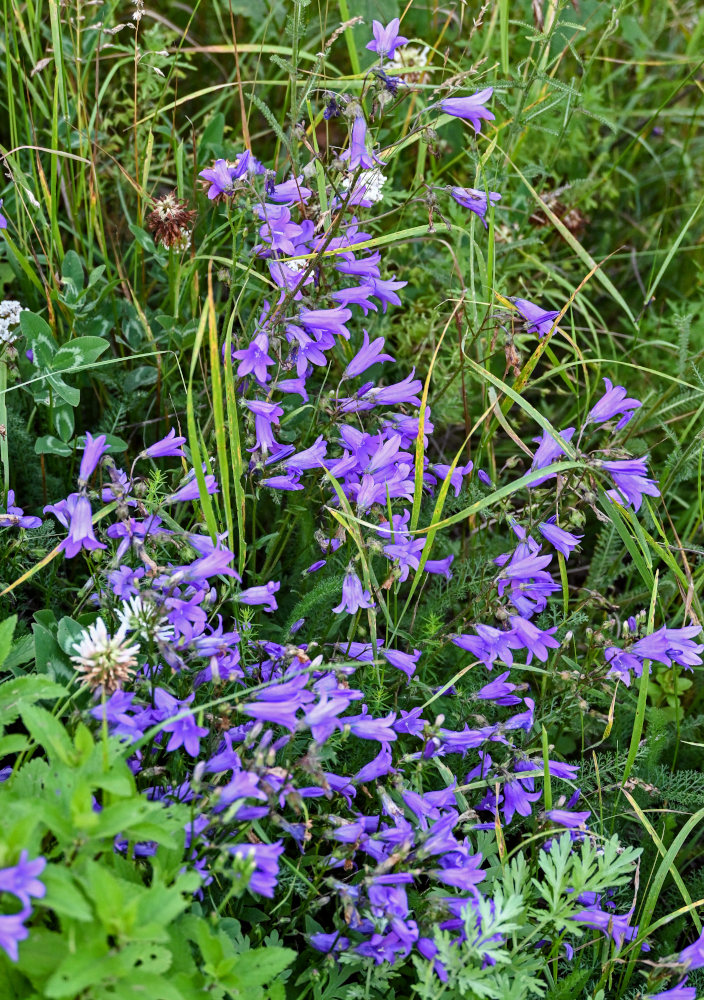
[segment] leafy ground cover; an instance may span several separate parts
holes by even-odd
[[[408,3],[251,0],[164,6],[4,1],[0,247],[0,441],[3,553],[0,569],[0,981],[3,997],[25,1000],[188,1000],[199,997],[287,1000],[652,998],[691,1000],[704,995],[702,703],[702,228],[702,15],[695,2]]]

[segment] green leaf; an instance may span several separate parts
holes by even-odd
[[[43,676],[32,675],[24,677],[20,677],[4,683],[0,686],[0,722],[5,725],[17,718],[21,709],[41,700],[54,700],[64,696],[68,693],[65,687]]]
[[[62,442],[68,442],[74,434],[75,426],[73,408],[68,405],[63,405],[59,404],[54,409],[54,426]]]
[[[48,711],[38,706],[24,703],[19,706],[19,713],[26,728],[38,745],[45,748],[50,759],[58,759],[64,763],[70,762],[74,752],[70,739],[63,725]],[[19,679],[10,683],[19,683]]]
[[[45,435],[36,439],[34,449],[36,454],[51,454],[63,457],[69,457],[72,453],[72,448],[57,437],[49,435]]]
[[[17,615],[13,615],[0,623],[0,666],[5,662],[12,648],[12,641],[17,621]]]
[[[243,953],[239,956],[236,971],[237,977],[249,988],[260,986],[272,981],[296,959],[296,953],[290,949],[279,947],[261,947]]]
[[[58,349],[55,355],[51,366],[54,371],[59,371],[89,365],[98,359],[109,347],[109,342],[99,337],[86,336],[73,339]]]
[[[34,363],[41,368],[49,368],[56,350],[56,342],[51,328],[43,318],[26,310],[20,313],[20,328],[34,354]]]
[[[37,905],[50,909],[56,913],[83,922],[93,921],[94,917],[93,909],[77,885],[72,873],[65,867],[55,864],[50,864],[45,869],[41,877],[47,889],[47,895]]]

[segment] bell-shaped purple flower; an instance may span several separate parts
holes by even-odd
[[[344,611],[350,614],[355,614],[360,609],[365,609],[374,607],[374,603],[370,596],[369,591],[363,589],[362,583],[353,569],[349,568],[344,578],[342,590],[342,600],[339,605],[333,608],[333,613],[341,613]]]
[[[275,365],[275,361],[268,355],[269,342],[268,337],[265,333],[259,333],[252,341],[247,348],[232,352],[233,358],[240,361],[237,371],[238,377],[244,377],[249,374],[253,374],[256,380],[262,385],[270,379],[266,368]]]
[[[280,582],[276,581],[270,581],[262,586],[254,586],[240,592],[235,599],[244,604],[257,606],[264,605],[267,612],[274,612],[278,607],[274,594],[280,589]]]
[[[538,529],[545,539],[567,559],[574,548],[577,547],[583,535],[576,535],[561,528],[554,523],[555,519],[553,516],[548,521],[538,525]]]
[[[495,115],[485,107],[486,102],[492,97],[493,88],[489,87],[465,97],[457,97],[444,99],[440,103],[440,108],[445,114],[471,121],[476,133],[480,133],[482,120],[491,121],[495,119]]]
[[[0,225],[0,229],[6,229],[8,224],[6,218],[0,210]],[[1,211],[3,204],[3,199],[0,199],[0,209]]]
[[[182,436],[176,436],[175,431],[172,427],[166,436],[149,447],[140,453],[140,458],[175,457],[183,457],[184,453],[182,447],[186,442],[186,438]]]
[[[400,20],[397,16],[385,26],[380,22],[374,19],[372,27],[374,39],[366,44],[366,48],[379,56],[381,60],[394,58],[395,49],[407,43],[408,39],[399,34]]]
[[[84,488],[87,484],[105,452],[111,447],[106,442],[106,435],[100,435],[94,439],[88,431],[85,436],[85,445],[79,469],[78,480],[78,484],[80,488]]]
[[[637,512],[641,506],[643,494],[655,497],[660,496],[660,492],[656,481],[647,476],[647,467],[645,458],[612,461],[602,461],[600,465],[613,479],[616,488],[607,491],[607,496],[614,501],[626,506],[631,506]]]
[[[590,411],[587,417],[587,422],[602,423],[609,420],[618,415],[622,416],[615,428],[620,429],[626,425],[632,418],[636,409],[642,406],[640,401],[634,398],[627,398],[627,390],[622,386],[614,386],[609,378],[604,378],[606,392]]]
[[[488,195],[485,191],[477,189],[453,187],[451,191],[452,196],[458,204],[472,212],[478,216],[482,222],[485,228],[488,228],[486,217],[489,205],[493,205],[501,199],[501,195],[496,192],[489,192]]]
[[[342,158],[348,161],[349,169],[353,171],[359,169],[372,169],[375,165],[375,159],[367,150],[367,122],[361,113],[354,120],[350,136],[350,148],[342,154]]]
[[[511,299],[526,324],[526,329],[528,333],[535,333],[541,338],[548,334],[552,328],[555,321],[559,315],[559,310],[545,310],[528,300],[516,298]]]

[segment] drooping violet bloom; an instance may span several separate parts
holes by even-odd
[[[71,494],[66,500],[44,508],[44,513],[53,513],[70,530],[67,538],[60,544],[67,558],[74,558],[82,548],[88,551],[107,548],[104,544],[99,542],[94,534],[92,526],[92,512],[90,503],[87,497],[77,494]]]
[[[583,535],[576,535],[565,530],[555,524],[555,517],[551,517],[548,521],[538,525],[538,530],[548,542],[568,559],[573,549],[577,547]]]
[[[386,775],[398,773],[396,769],[392,767],[392,755],[391,748],[389,743],[382,743],[380,752],[371,762],[361,768],[357,773],[352,780],[358,783],[363,783]]]
[[[453,574],[450,568],[455,557],[451,554],[443,559],[437,560],[427,560],[424,567],[425,571],[431,574],[442,575],[448,580],[452,580]]]
[[[186,438],[182,436],[177,437],[173,428],[171,428],[165,437],[155,443],[140,453],[139,458],[183,457],[184,453],[182,447],[186,442]]]
[[[246,349],[232,351],[232,357],[240,361],[237,371],[238,377],[244,377],[252,372],[256,380],[261,384],[267,383],[269,377],[266,368],[275,365],[275,361],[268,355],[269,340],[265,333],[258,333]]]
[[[251,892],[271,898],[273,897],[277,882],[279,866],[278,860],[284,850],[282,842],[279,841],[273,844],[240,844],[228,849],[234,857],[254,861],[255,869],[249,880],[248,887]]]
[[[547,812],[546,816],[551,822],[569,829],[577,829],[584,826],[591,814],[591,810],[579,811],[574,811],[563,809],[552,809]]]
[[[274,595],[280,588],[280,582],[276,581],[269,581],[266,585],[260,586],[254,586],[240,592],[235,599],[244,604],[254,606],[265,605],[264,611],[271,612],[277,610],[278,606]]]
[[[556,310],[548,311],[527,300],[519,298],[512,298],[511,300],[514,304],[522,318],[526,321],[526,329],[528,333],[535,333],[541,338],[548,334],[552,328],[555,321],[559,315],[560,311]]]
[[[587,423],[602,423],[609,420],[618,415],[622,418],[617,422],[616,429],[621,429],[631,420],[637,408],[641,407],[641,402],[633,398],[627,398],[627,390],[622,386],[614,386],[608,377],[603,379],[606,389],[604,396],[596,403],[587,416]]]
[[[483,662],[487,669],[491,670],[494,662],[498,659],[510,667],[514,661],[511,649],[512,632],[506,632],[492,626],[479,623],[474,626],[478,635],[456,635],[452,640],[454,644],[471,653],[479,660]]]
[[[536,451],[530,468],[531,472],[547,467],[565,453],[566,449],[551,435],[545,430],[542,437],[533,439],[539,446]],[[558,433],[559,441],[566,445],[571,441],[575,431],[575,427],[568,427]],[[531,483],[531,488],[538,486],[550,479],[553,475],[547,475]]]
[[[624,941],[630,942],[636,939],[638,935],[638,925],[629,926],[630,914],[619,915],[606,911],[602,911],[597,906],[587,908],[573,915],[569,919],[599,930],[612,938],[618,951],[623,945]],[[649,946],[643,942],[640,950],[649,951]]]
[[[669,628],[663,627],[651,634],[641,638],[632,646],[630,652],[641,659],[655,660],[669,667],[674,662],[691,670],[694,666],[702,664],[701,654],[704,649],[702,645],[692,641],[693,637],[701,633],[702,627],[698,625],[694,625],[681,628]]]
[[[388,304],[401,305],[401,300],[395,291],[406,286],[409,283],[405,281],[395,281],[390,279],[370,278],[369,283],[373,289],[372,294],[382,302],[382,311],[386,313]]]
[[[647,467],[645,458],[610,461],[601,461],[600,465],[612,478],[616,488],[607,491],[606,495],[613,501],[626,506],[632,506],[636,512],[641,508],[643,494],[654,497],[660,496],[660,492],[656,481],[647,477]]]
[[[616,677],[622,681],[626,687],[630,686],[632,672],[637,678],[642,675],[643,663],[639,658],[626,651],[614,646],[609,646],[604,649],[604,658],[611,667],[606,677]]]
[[[194,501],[200,498],[198,483],[195,475],[195,471],[191,470],[188,475],[186,482],[174,493],[165,499],[165,503],[174,503],[186,501]],[[214,475],[210,474],[205,474],[204,479],[207,494],[213,494],[219,491]]]
[[[386,717],[377,719],[370,715],[365,703],[362,707],[362,713],[356,716],[345,717],[342,721],[345,726],[349,726],[351,733],[361,739],[372,740],[380,742],[393,742],[398,738],[393,726],[397,715],[391,711]]]
[[[398,17],[391,20],[385,28],[380,21],[374,20],[372,27],[374,39],[366,44],[366,48],[378,55],[381,60],[394,58],[396,48],[408,43],[407,37],[399,35],[400,21]]]
[[[344,324],[353,317],[351,310],[343,307],[339,307],[332,309],[318,309],[314,310],[304,309],[299,312],[300,323],[316,336],[321,333],[328,333],[349,340],[350,334]]]
[[[387,649],[381,649],[382,654],[389,664],[406,674],[407,678],[410,680],[414,673],[421,654],[420,650],[414,649],[412,653],[405,653],[399,650]]]
[[[0,210],[0,229],[6,229],[8,224],[5,216],[4,216]],[[0,209],[2,209],[3,203],[3,199],[0,199]]]
[[[702,933],[698,939],[690,945],[684,948],[679,955],[679,961],[686,965],[687,971],[704,967],[704,933]]]
[[[392,356],[382,353],[385,343],[384,338],[380,337],[370,342],[368,332],[363,330],[363,344],[345,369],[344,375],[348,378],[356,377],[362,374],[372,365],[385,361],[396,361]]]
[[[687,986],[687,977],[680,984],[670,989],[660,992],[656,995],[650,994],[644,996],[642,1000],[697,1000],[697,993],[696,988]]]
[[[510,671],[506,671],[484,686],[474,693],[474,697],[480,700],[492,701],[495,705],[509,706],[516,705],[521,703],[521,699],[511,693],[516,689],[516,685],[506,681],[506,678],[510,676]]]
[[[285,466],[288,469],[293,469],[299,472],[321,468],[327,451],[327,443],[321,434],[310,447],[302,451],[295,453],[286,459]]]
[[[280,446],[273,436],[272,426],[279,423],[279,419],[283,414],[283,408],[274,403],[256,400],[245,401],[245,405],[255,416],[255,432],[256,444],[247,451],[260,451],[265,454],[278,451]]]
[[[350,137],[349,149],[342,153],[341,159],[348,161],[349,169],[353,171],[359,168],[366,170],[375,168],[375,157],[367,151],[367,122],[361,113],[354,120]]]
[[[12,961],[18,961],[18,944],[29,936],[29,930],[24,926],[24,922],[31,914],[31,907],[25,907],[18,913],[6,915],[0,915],[0,946],[7,954]]]
[[[371,599],[369,591],[363,589],[362,583],[353,569],[349,568],[344,578],[342,590],[342,600],[339,605],[333,608],[333,612],[338,614],[344,612],[351,614],[355,614],[360,609],[366,609],[374,607],[374,601]]]
[[[446,98],[440,102],[440,108],[445,114],[471,121],[476,133],[480,133],[482,120],[491,121],[495,120],[495,115],[486,108],[485,104],[493,96],[493,88],[489,87],[465,97]]]
[[[415,369],[402,381],[392,385],[381,387],[370,385],[356,397],[345,400],[341,400],[343,412],[354,412],[371,409],[378,405],[392,405],[404,403],[411,405],[420,406],[420,399],[416,394],[422,391],[422,382],[418,379],[414,379]]]
[[[31,861],[28,860],[28,852],[25,848],[21,853],[17,864],[0,870],[0,892],[8,892],[14,894],[20,901],[24,907],[30,906],[31,897],[43,898],[46,893],[46,886],[38,879],[46,865],[46,858],[39,857]]]
[[[8,490],[7,497],[7,507],[5,513],[0,512],[0,527],[19,527],[29,529],[34,529],[41,526],[42,520],[38,516],[25,515],[23,509],[15,505],[15,494],[13,490]]]
[[[478,189],[454,187],[451,190],[452,196],[458,204],[477,215],[486,229],[488,225],[486,218],[489,205],[493,205],[501,199],[501,195],[496,192],[486,192]]]
[[[321,932],[310,935],[309,940],[310,944],[317,950],[325,954],[344,951],[349,948],[350,942],[348,938],[343,936],[338,932],[326,933]]]
[[[332,295],[333,300],[341,306],[357,305],[361,308],[366,317],[370,311],[377,311],[377,307],[370,299],[373,293],[373,289],[371,284],[366,283],[359,285],[337,290]]]
[[[111,447],[106,442],[106,435],[99,435],[95,440],[89,432],[86,432],[84,450],[79,468],[78,481],[79,488],[84,488],[87,484],[105,452]]]
[[[267,198],[276,203],[290,205],[305,202],[311,197],[312,191],[303,184],[303,176],[298,177],[292,177],[285,181],[279,184],[272,184],[267,189]]]

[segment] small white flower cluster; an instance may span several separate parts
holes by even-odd
[[[378,167],[364,172],[359,178],[355,187],[355,194],[360,196],[367,202],[373,204],[382,200],[383,196],[382,189],[386,182],[387,178]],[[347,191],[352,181],[352,177],[347,177],[342,180],[341,186]]]
[[[4,300],[0,302],[0,342],[10,345],[17,339],[18,331],[15,329],[18,325],[20,321],[20,313],[25,309],[17,300]]]
[[[102,618],[98,617],[81,635],[73,645],[74,653],[71,658],[76,670],[83,675],[83,682],[92,689],[102,689],[109,695],[121,687],[132,675],[137,664],[140,650],[137,644],[129,645],[127,639],[127,628],[123,621],[114,636],[110,636]]]

